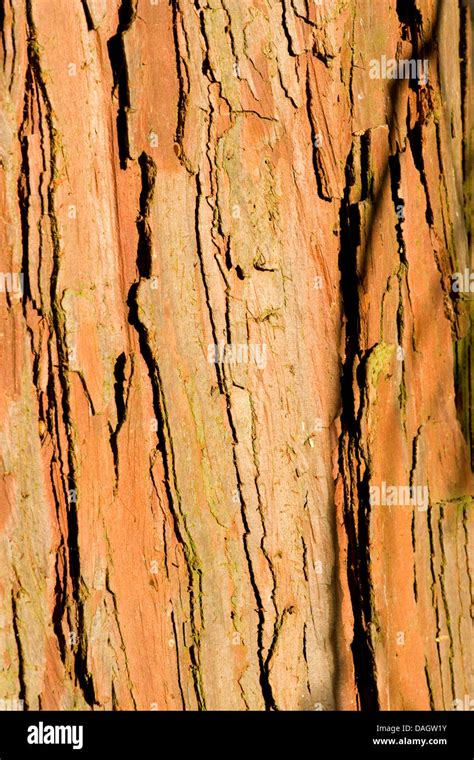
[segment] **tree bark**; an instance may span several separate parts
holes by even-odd
[[[0,516],[1,699],[22,699],[27,709],[210,710],[372,710],[451,709],[474,692],[470,639],[472,603],[472,296],[453,288],[453,275],[472,271],[472,5],[466,0],[97,0],[1,0],[0,251],[3,285],[0,295]],[[428,79],[371,77],[371,61],[388,59],[428,61]]]

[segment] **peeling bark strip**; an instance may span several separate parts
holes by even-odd
[[[27,709],[198,710],[450,710],[469,703],[474,687],[469,643],[473,590],[472,291],[472,3],[393,0],[375,7],[373,0],[169,0],[10,0],[0,3],[0,337],[0,630],[4,669],[0,671],[0,700],[20,700]]]

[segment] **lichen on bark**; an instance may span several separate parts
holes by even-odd
[[[466,0],[320,0],[3,0],[0,4],[0,275],[0,558],[0,699],[22,699],[28,709],[139,710],[447,710],[473,691],[469,639],[472,604],[472,294],[452,289],[454,273],[472,272],[472,5]],[[372,78],[371,61],[428,61],[428,80]],[[373,504],[370,487],[412,489],[412,504]],[[429,506],[416,502],[416,487],[428,489]]]

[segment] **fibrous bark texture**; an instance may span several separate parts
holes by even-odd
[[[472,415],[471,250],[472,6],[464,0],[0,0],[0,42],[0,337],[0,698],[22,700],[27,709],[212,710],[451,709],[474,693],[471,652],[472,556]],[[397,63],[418,62],[417,77]]]

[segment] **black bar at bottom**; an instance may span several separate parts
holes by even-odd
[[[210,750],[222,757],[237,752],[252,753],[261,752],[264,758],[276,750],[281,755],[290,748],[291,760],[296,753],[303,752],[314,758],[324,757],[333,760],[332,754],[349,753],[352,757],[397,758],[447,758],[473,760],[473,712],[385,712],[368,714],[351,712],[124,712],[14,712],[0,712],[0,760],[14,760],[25,757],[97,758],[110,757],[113,752],[119,757],[164,756],[175,750],[182,758],[188,753],[207,755]]]

